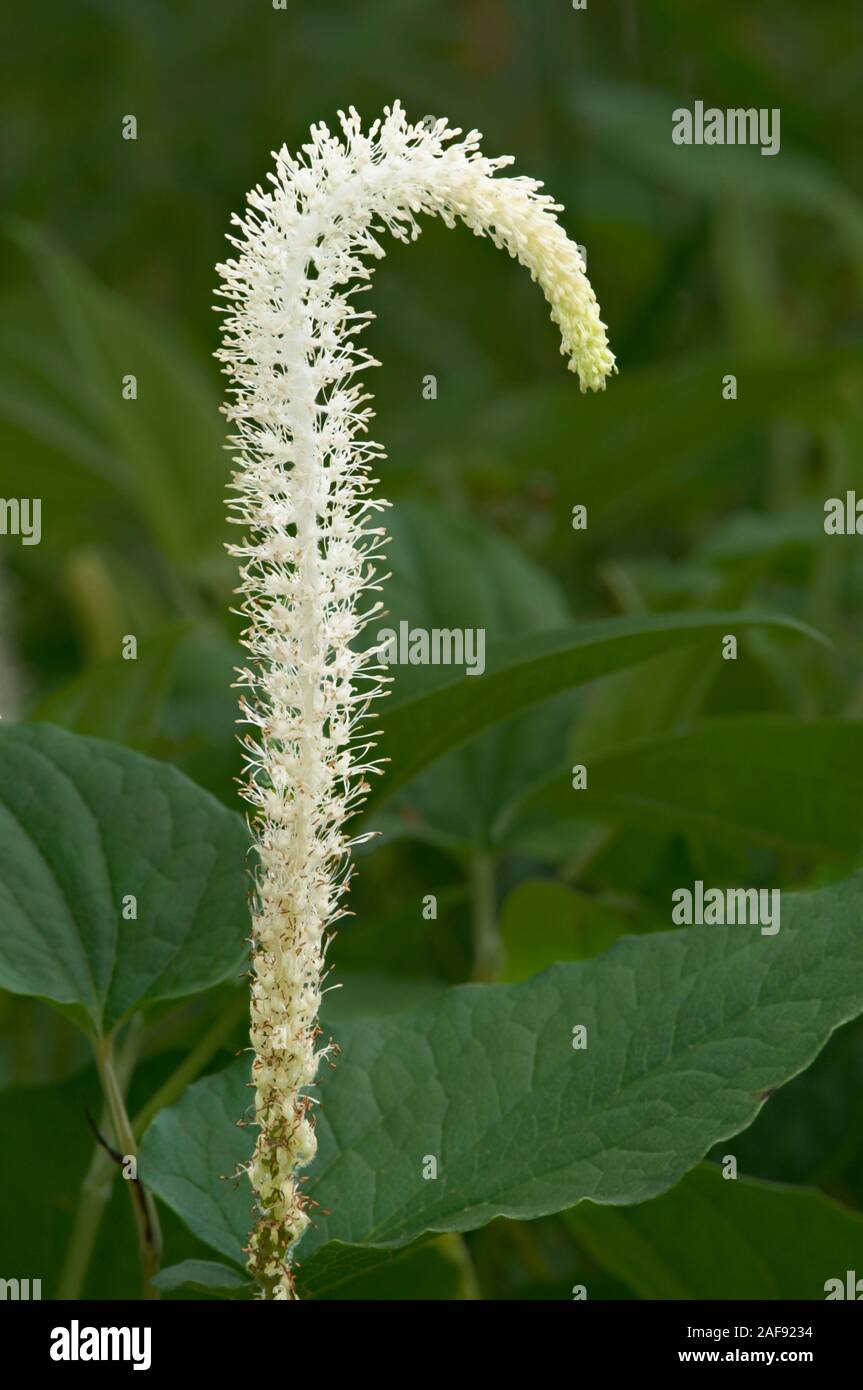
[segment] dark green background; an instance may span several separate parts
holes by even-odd
[[[5,224],[0,292],[0,492],[43,499],[42,545],[1,538],[3,719],[37,716],[164,756],[235,806],[232,671],[238,647],[222,501],[230,465],[222,443],[213,292],[230,216],[268,169],[270,151],[352,103],[368,122],[397,96],[416,120],[430,113],[484,133],[487,154],[514,153],[517,171],[543,179],[586,258],[621,372],[602,397],[582,398],[563,365],[545,304],[525,273],[486,242],[430,223],[416,246],[391,245],[376,277],[367,347],[384,365],[368,379],[378,401],[374,434],[388,446],[379,491],[392,499],[391,614],[435,626],[486,626],[490,639],[581,620],[698,609],[780,612],[814,625],[832,645],[755,630],[741,634],[737,663],[720,662],[716,640],[560,697],[438,762],[379,813],[385,836],[363,855],[352,904],[358,915],[333,950],[346,1010],[392,1010],[471,974],[473,927],[491,895],[506,944],[505,979],[601,949],[622,932],[667,927],[670,889],[695,879],[794,888],[828,880],[860,864],[860,758],[829,766],[818,739],[776,734],[777,719],[858,718],[863,710],[863,539],[824,537],[823,501],[863,485],[860,291],[863,267],[859,102],[863,15],[854,3],[621,1],[574,12],[566,0],[370,0],[271,7],[270,0],[62,4],[49,0],[8,17],[3,42]],[[3,1095],[3,1204],[41,1161],[58,1202],[47,1245],[59,1241],[91,1141],[65,1080],[87,1063],[85,1047],[63,1020],[31,1001],[1,996],[0,1080],[10,1088],[50,1085],[50,1106],[17,1088]],[[860,1029],[839,1034],[810,1072],[770,1105],[736,1149],[749,1175],[816,1185],[855,1205],[863,1196]],[[531,1225],[501,1221],[415,1266],[415,1296],[555,1297],[587,1278],[592,1296],[651,1296],[650,1280],[627,1284],[597,1230],[552,1217]],[[709,754],[669,776],[670,819],[636,816],[612,777],[611,799],[575,822],[552,793],[526,806],[527,790],[563,775],[574,756],[622,756],[624,790],[665,780],[628,749],[708,719],[733,720],[734,767],[765,767],[711,825],[688,816],[685,795],[718,772]],[[772,160],[749,148],[680,149],[671,143],[671,111],[698,99],[715,106],[780,108],[782,147]],[[141,1101],[224,1002],[221,993],[162,1021],[151,1042]],[[125,1207],[117,1193],[88,1292],[119,1294],[136,1286]],[[434,891],[443,906],[437,923],[418,923],[417,902]],[[406,1281],[379,1278],[368,1296],[403,1296]],[[168,1217],[173,1261],[195,1246]],[[70,1154],[62,1176],[44,1159],[46,1139]],[[124,633],[140,642],[136,667],[117,661]],[[139,401],[121,401],[120,377],[137,373]],[[588,531],[571,531],[573,504],[588,505]],[[138,141],[120,138],[125,114],[138,117]],[[725,374],[738,376],[738,400],[721,399]],[[437,400],[422,400],[425,375],[437,377]]]

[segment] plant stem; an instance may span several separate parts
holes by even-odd
[[[494,859],[487,851],[477,851],[470,861],[470,875],[473,910],[473,966],[471,978],[477,982],[490,982],[496,978],[502,962],[502,945],[497,928],[496,911],[496,884]]]
[[[109,1106],[109,1092],[102,1066],[98,1068],[106,1101],[99,1125],[100,1133],[113,1124],[117,1144],[125,1155],[135,1154],[142,1135],[158,1111],[173,1102],[186,1086],[196,1078],[248,1009],[247,999],[242,995],[222,1012],[195,1047],[139,1112],[130,1125],[122,1098],[133,1067],[139,1039],[137,1032],[132,1036],[115,1064],[109,1063],[113,1078],[114,1107]],[[89,1167],[81,1185],[71,1235],[58,1285],[57,1299],[76,1300],[80,1298],[106,1205],[111,1195],[117,1165],[101,1145],[96,1143]],[[149,1227],[159,1237],[159,1225],[156,1211],[147,1193],[150,1216]],[[139,1208],[144,1200],[133,1191],[133,1203],[140,1237]],[[118,1097],[125,1121],[118,1130],[114,1117]],[[122,1132],[132,1136],[131,1143],[123,1142]],[[98,1063],[100,1044],[93,1044]],[[145,1191],[140,1184],[135,1184],[140,1194]],[[155,1297],[154,1291],[149,1291],[146,1296]]]
[[[103,1213],[111,1194],[116,1170],[113,1160],[98,1142],[94,1147],[90,1163],[80,1188],[71,1234],[57,1288],[57,1298],[61,1300],[80,1300],[101,1223]],[[121,1090],[125,1090],[136,1059],[140,1034],[134,1023],[130,1026],[130,1034],[117,1065],[116,1072]],[[100,1133],[107,1129],[110,1122],[110,1112],[105,1099],[99,1123]]]
[[[143,1298],[154,1299],[160,1297],[150,1282],[160,1267],[162,1245],[161,1230],[154,1198],[136,1177],[129,1180],[129,1188],[138,1235],[143,1283]],[[112,1038],[100,1040],[96,1047],[96,1059],[103,1090],[111,1117],[117,1147],[125,1159],[137,1157],[137,1146],[115,1066]]]
[[[94,1148],[90,1164],[81,1185],[69,1242],[57,1287],[57,1299],[62,1300],[76,1300],[80,1299],[105,1207],[109,1199],[113,1184],[115,1169],[109,1155],[97,1144]],[[106,1123],[109,1114],[105,1108],[100,1127]]]

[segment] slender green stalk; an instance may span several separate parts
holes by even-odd
[[[116,1165],[103,1146],[97,1143],[94,1148],[90,1164],[81,1185],[71,1233],[58,1283],[57,1298],[64,1300],[77,1300],[81,1298],[105,1208],[110,1198],[116,1173]],[[140,1041],[140,1026],[136,1021],[130,1028],[130,1032],[116,1067],[117,1078],[121,1091],[125,1091],[136,1060]],[[99,1124],[99,1133],[104,1132],[110,1124],[111,1115],[106,1096]]]
[[[197,1078],[207,1063],[223,1044],[247,1009],[247,1000],[243,994],[222,1012],[188,1055],[129,1123],[122,1100],[137,1053],[139,1034],[135,1032],[112,1070],[114,1109],[108,1103],[109,1094],[101,1065],[100,1072],[106,1101],[99,1127],[101,1133],[113,1126],[119,1147],[125,1155],[135,1154],[142,1135],[157,1113],[175,1100],[188,1085]],[[81,1296],[105,1208],[109,1200],[118,1166],[101,1145],[97,1143],[81,1186],[72,1230],[57,1290],[58,1299],[77,1300]],[[140,1237],[139,1209],[146,1199],[150,1229],[158,1234],[159,1226],[156,1210],[143,1188],[136,1184],[140,1195],[132,1194]],[[118,1096],[125,1121],[121,1120],[119,1130],[114,1118]],[[121,1132],[131,1136],[131,1143],[121,1140]],[[147,1260],[153,1260],[148,1250]]]
[[[473,910],[473,959],[472,980],[479,982],[489,982],[494,980],[499,972],[502,962],[502,945],[497,926],[495,864],[491,854],[483,851],[475,853],[470,862],[470,875]]]
[[[143,1295],[145,1299],[157,1299],[159,1295],[150,1282],[160,1267],[162,1248],[161,1228],[154,1199],[142,1183],[136,1179],[129,1179],[129,1189],[138,1236],[143,1282]],[[117,1147],[124,1158],[137,1157],[137,1146],[115,1066],[112,1039],[108,1038],[99,1042],[96,1049],[96,1061],[108,1109],[110,1113]]]
[[[248,1011],[248,1001],[245,994],[241,994],[219,1016],[183,1061],[166,1080],[134,1118],[131,1126],[138,1142],[158,1111],[174,1102],[186,1087],[199,1076],[204,1067],[225,1042],[240,1019],[245,1017]]]
[[[110,1157],[98,1143],[94,1148],[89,1167],[80,1188],[71,1234],[57,1288],[57,1298],[61,1300],[79,1300],[81,1296],[104,1212],[112,1190],[116,1169]],[[108,1116],[107,1107],[103,1113],[102,1124],[106,1123]]]

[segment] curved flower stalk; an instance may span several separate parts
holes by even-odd
[[[378,364],[353,340],[373,314],[356,310],[352,299],[371,277],[367,259],[385,255],[376,235],[384,229],[404,242],[418,237],[418,214],[438,214],[449,227],[459,220],[518,259],[542,287],[581,390],[601,388],[615,365],[580,253],[555,219],[558,208],[531,178],[495,177],[512,159],[483,157],[476,131],[463,139],[443,121],[411,126],[397,103],[364,134],[356,111],[340,116],[342,139],[317,124],[300,157],[281,149],[267,190],[252,189],[245,218],[235,217],[237,257],[218,267],[228,308],[220,357],[233,384],[226,414],[236,427],[231,442],[239,451],[232,483],[231,520],[245,527],[245,539],[229,548],[239,559],[250,668],[237,673],[248,692],[240,708],[252,731],[245,739],[245,785],[258,857],[251,934],[251,1035],[257,1140],[250,1170],[257,1220],[248,1251],[250,1270],[267,1299],[293,1297],[292,1250],[310,1221],[299,1172],[316,1153],[311,1088],[332,1044],[319,1045],[318,1016],[328,935],[343,909],[352,845],[344,825],[368,791],[374,735],[363,729],[371,701],[383,691],[378,650],[355,651],[353,643],[381,602],[363,598],[377,589],[375,559],[386,539],[376,514],[387,504],[372,497],[371,467],[383,452],[366,438],[371,399],[355,381],[358,371]]]

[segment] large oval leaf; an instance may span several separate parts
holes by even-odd
[[[124,748],[42,724],[0,731],[0,985],[15,993],[41,996],[61,1006],[80,1023],[103,1035],[136,1006],[201,991],[240,972],[247,918],[245,862],[249,839],[243,821],[174,769]]]
[[[526,1219],[569,1207],[585,1199],[614,1205],[639,1203],[672,1187],[717,1142],[751,1123],[769,1093],[808,1066],[837,1026],[863,1011],[863,876],[818,893],[794,895],[783,901],[780,932],[771,937],[750,926],[698,927],[622,940],[599,958],[559,966],[515,986],[461,986],[421,1011],[390,1018],[354,1021],[337,1029],[342,1052],[336,1072],[325,1077],[318,1123],[319,1153],[310,1171],[309,1192],[321,1206],[301,1248],[307,1277],[314,1252],[332,1240],[380,1246],[405,1244],[426,1231],[465,1231],[502,1214]],[[253,1131],[233,1127],[249,1105],[246,1060],[191,1087],[176,1107],[159,1115],[144,1137],[143,1179],[198,1235],[230,1258],[241,1260],[249,1222],[250,1194],[245,1180],[220,1179],[248,1157]],[[587,1049],[573,1048],[573,1027],[587,1027]],[[437,1161],[437,1177],[428,1177],[430,1157]]]

